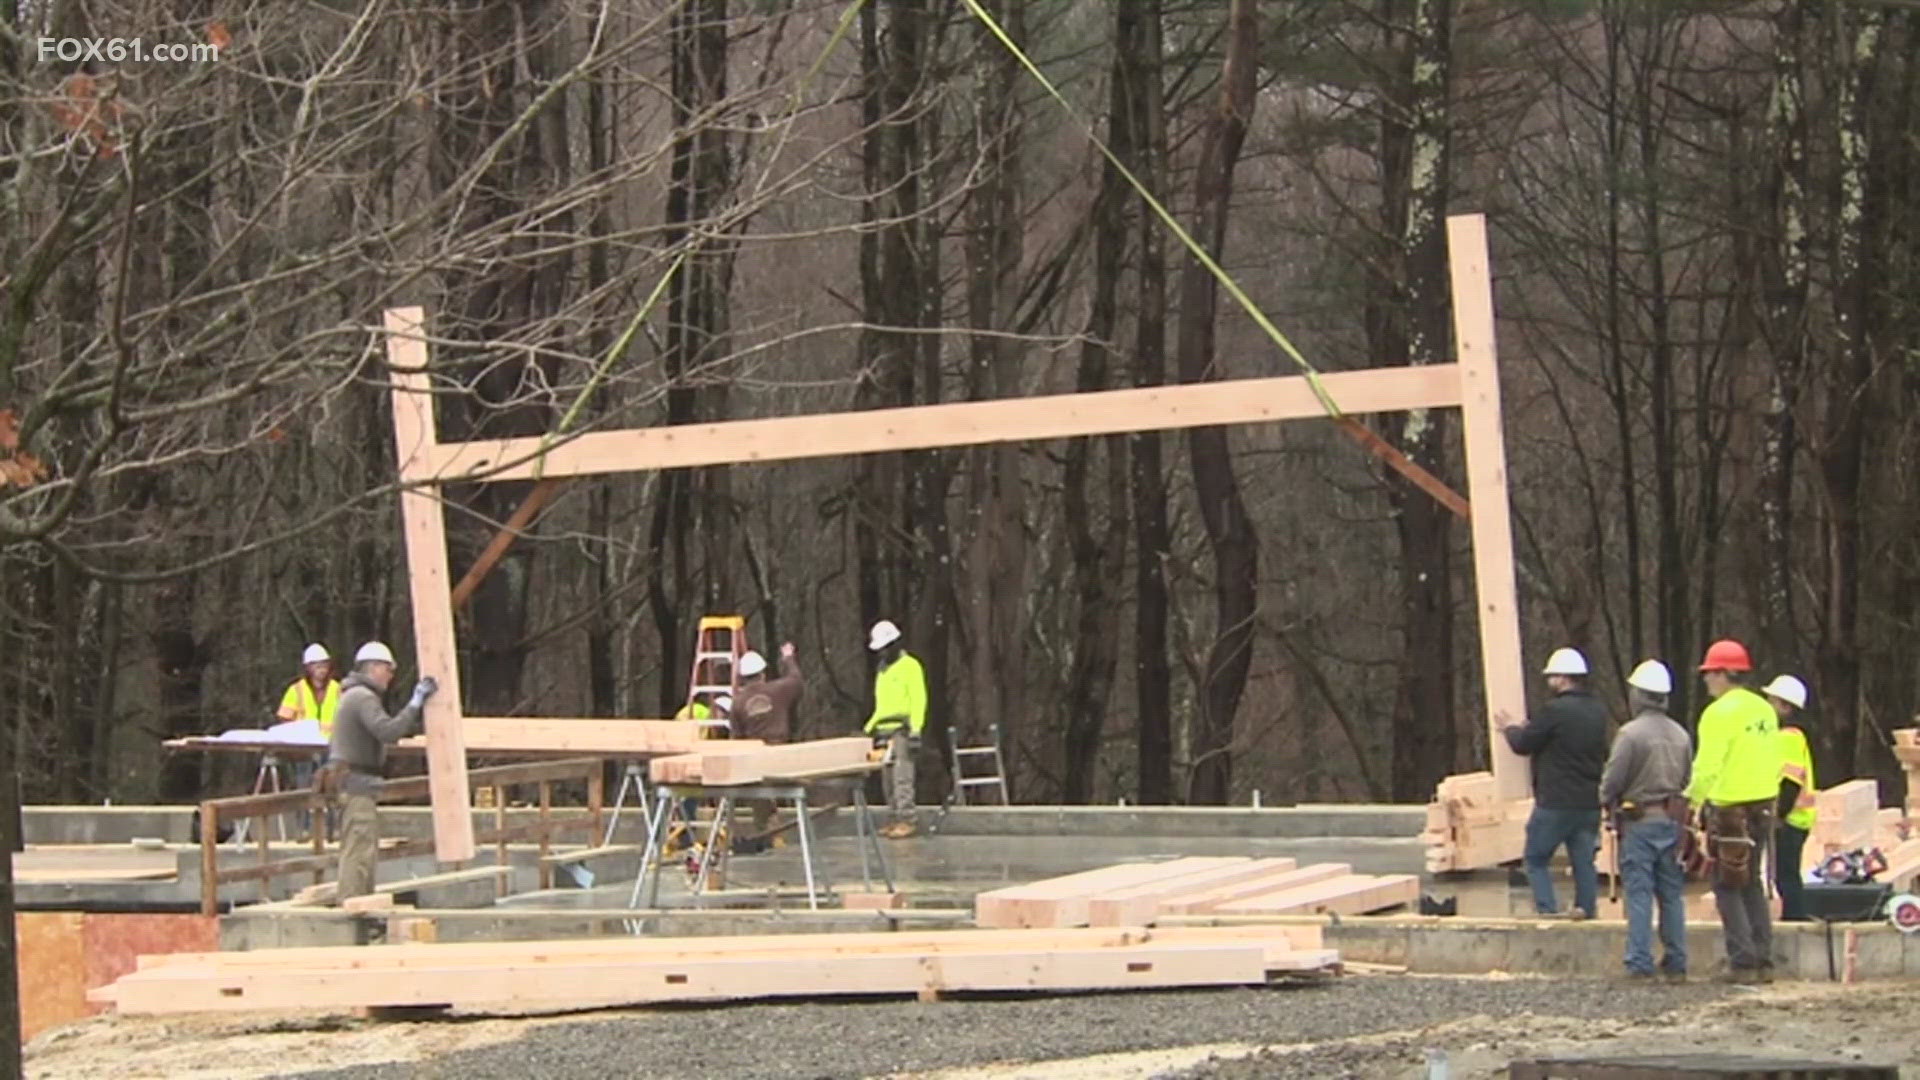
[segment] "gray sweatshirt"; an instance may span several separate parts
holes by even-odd
[[[1684,728],[1663,713],[1656,711],[1643,711],[1621,729],[1614,743],[1602,776],[1599,795],[1603,807],[1632,802],[1636,807],[1656,804],[1685,790],[1691,778],[1691,740]]]
[[[349,771],[342,781],[342,789],[349,792],[370,790],[378,781],[383,769],[388,745],[419,732],[422,727],[421,711],[410,704],[391,716],[385,712],[380,693],[370,680],[356,671],[343,681],[330,741],[329,760],[345,764]]]

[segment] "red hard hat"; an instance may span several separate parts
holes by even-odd
[[[1698,670],[1751,671],[1752,666],[1748,651],[1738,642],[1727,638],[1711,643]]]

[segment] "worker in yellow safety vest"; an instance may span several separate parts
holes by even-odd
[[[1808,693],[1805,684],[1793,675],[1779,675],[1762,690],[1778,716],[1782,755],[1777,811],[1780,821],[1775,833],[1775,884],[1781,898],[1781,921],[1808,921],[1804,904],[1802,863],[1805,844],[1816,818],[1816,780],[1808,741],[1800,727],[1790,725],[1806,708]]]
[[[322,739],[329,739],[341,691],[340,683],[332,677],[332,657],[323,645],[316,643],[307,646],[302,657],[303,675],[285,689],[276,715],[282,722],[309,719],[318,721]]]
[[[879,655],[874,686],[875,707],[863,729],[868,735],[886,741],[891,772],[889,801],[893,820],[881,834],[896,839],[912,836],[917,831],[914,758],[926,719],[927,691],[924,670],[919,660],[903,648],[900,629],[890,620],[880,620],[870,629],[869,649]]]
[[[1735,640],[1719,640],[1710,645],[1698,670],[1711,700],[1700,718],[1688,800],[1706,819],[1714,862],[1713,889],[1722,924],[1728,962],[1726,980],[1740,984],[1772,981],[1772,930],[1770,905],[1758,863],[1759,846],[1773,839],[1774,805],[1779,793],[1782,756],[1777,714],[1765,699],[1743,685],[1753,667],[1746,648]]]

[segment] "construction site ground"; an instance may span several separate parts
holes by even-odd
[[[802,1002],[380,1023],[348,1016],[99,1017],[51,1032],[28,1047],[27,1074],[42,1080],[284,1077],[370,1080],[407,1077],[516,1080],[525,1077],[915,1078],[919,1080],[1092,1080],[1096,1078],[1407,1078],[1427,1076],[1427,1051],[1445,1051],[1451,1077],[1494,1077],[1516,1058],[1576,1053],[1708,1052],[1900,1063],[1903,1077],[1920,1077],[1920,1043],[1911,1024],[1920,1011],[1920,983],[1886,982],[1847,986],[1811,982],[1738,989],[1702,980],[1682,986],[1637,986],[1615,979],[1536,979],[1491,974],[1472,978],[1369,974],[1279,988],[940,1001]]]

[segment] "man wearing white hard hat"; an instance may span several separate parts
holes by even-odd
[[[276,714],[281,722],[311,719],[318,722],[322,739],[329,737],[340,698],[341,684],[332,677],[332,657],[323,644],[315,643],[306,647],[302,657],[303,674],[286,688]]]
[[[395,676],[395,657],[385,644],[375,641],[362,645],[354,657],[354,670],[345,680],[330,742],[328,769],[342,802],[337,901],[368,894],[373,891],[378,843],[377,813],[375,795],[382,778],[388,745],[422,731],[422,708],[438,687],[431,675],[418,680],[407,705],[389,717],[381,699]]]
[[[780,648],[781,675],[773,679],[766,678],[767,662],[759,652],[749,651],[741,656],[738,673],[741,678],[730,712],[732,735],[737,738],[759,739],[770,744],[791,741],[794,706],[804,691],[804,679],[797,662],[797,650],[790,641]],[[749,800],[755,835],[766,834],[777,812],[773,800]]]
[[[1804,903],[1802,862],[1805,844],[1816,818],[1816,779],[1808,740],[1797,724],[1808,702],[1806,685],[1794,675],[1782,674],[1761,690],[1779,718],[1779,734],[1783,756],[1777,812],[1780,822],[1775,831],[1774,871],[1776,888],[1781,898],[1781,921],[1808,921]]]
[[[881,833],[895,839],[911,836],[917,831],[914,757],[926,719],[927,691],[924,670],[919,660],[904,649],[901,630],[891,621],[882,619],[869,630],[869,650],[879,655],[874,687],[875,707],[863,729],[868,735],[887,742],[891,773],[889,801],[893,820]]]
[[[1673,686],[1671,671],[1658,660],[1647,660],[1637,666],[1628,678],[1628,699],[1633,718],[1621,728],[1605,766],[1599,796],[1618,824],[1619,867],[1624,887],[1628,933],[1624,962],[1629,979],[1653,979],[1656,973],[1652,944],[1655,905],[1663,954],[1658,969],[1671,983],[1685,980],[1687,967],[1684,873],[1680,860],[1681,839],[1688,812],[1684,792],[1691,776],[1692,739],[1666,712]]]
[[[1542,671],[1553,696],[1526,725],[1511,725],[1502,732],[1513,752],[1532,757],[1535,806],[1527,822],[1524,860],[1537,914],[1560,915],[1551,870],[1553,855],[1564,845],[1571,865],[1575,889],[1574,908],[1566,913],[1570,918],[1591,919],[1597,913],[1598,893],[1595,863],[1601,822],[1599,786],[1608,751],[1608,719],[1604,707],[1586,689],[1589,667],[1584,656],[1574,648],[1556,649]]]

